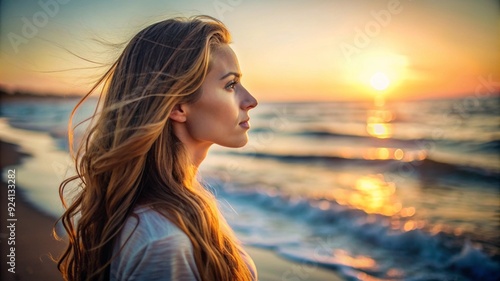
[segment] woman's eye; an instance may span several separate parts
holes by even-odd
[[[234,80],[230,82],[226,85],[226,89],[234,89],[237,83],[238,82]]]

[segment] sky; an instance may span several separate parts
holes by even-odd
[[[158,0],[0,0],[0,86],[43,93],[72,94],[84,94],[119,54],[121,46],[140,30],[150,24],[170,17],[203,14],[214,16],[226,24],[233,36],[232,46],[239,59],[243,76],[242,82],[252,94],[262,101],[315,101],[370,100],[378,96],[398,100],[483,95],[500,91],[500,2],[491,0],[322,0],[301,1],[297,0],[190,0],[180,1]]]

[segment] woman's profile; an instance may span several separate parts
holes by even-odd
[[[257,280],[255,266],[218,210],[214,196],[195,179],[197,170],[212,143],[228,147],[240,147],[248,143],[249,111],[257,105],[257,101],[240,83],[241,73],[236,56],[229,46],[230,34],[221,21],[205,16],[190,18],[175,18],[153,24],[140,31],[127,45],[118,59],[72,112],[99,86],[104,86],[98,101],[99,111],[94,114],[92,123],[75,156],[77,174],[63,181],[60,187],[61,199],[68,184],[74,182],[79,185],[78,192],[60,219],[68,234],[69,245],[58,262],[58,267],[66,280]],[[70,128],[70,147],[72,142],[72,129]]]

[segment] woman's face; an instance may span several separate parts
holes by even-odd
[[[236,55],[228,45],[223,45],[211,55],[211,67],[201,87],[201,97],[195,102],[186,106],[187,112],[186,127],[189,134],[194,141],[199,143],[216,144],[228,147],[240,147],[246,144],[248,140],[247,132],[250,127],[248,111],[258,105],[257,101],[243,86],[240,82],[241,73]]]

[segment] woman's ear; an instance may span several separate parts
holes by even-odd
[[[185,104],[178,104],[176,105],[175,105],[170,114],[169,117],[171,120],[182,123],[185,122],[186,122],[187,117],[186,116]]]

